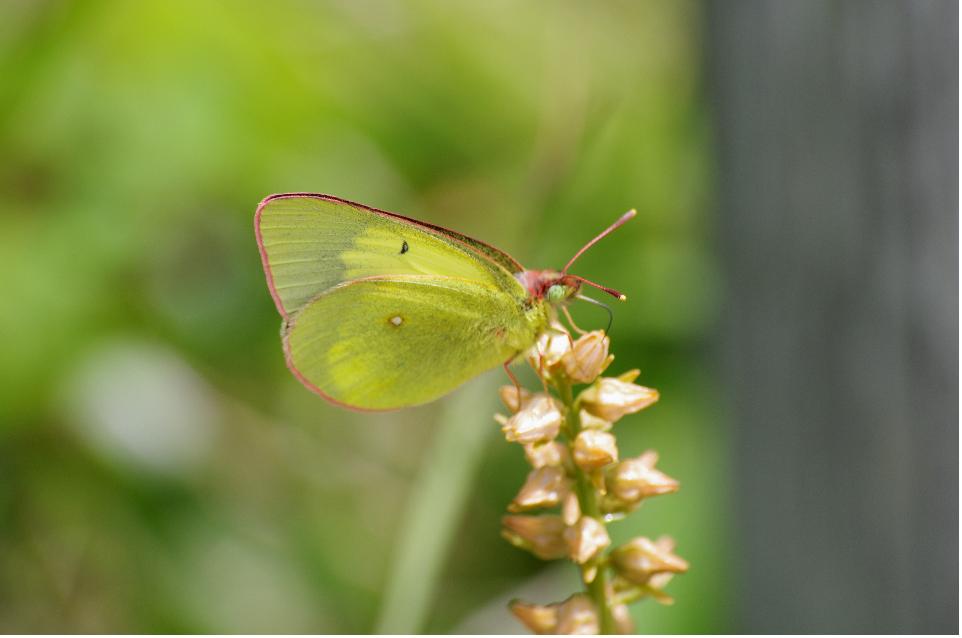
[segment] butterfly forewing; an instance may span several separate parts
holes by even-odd
[[[295,194],[270,197],[261,203],[255,219],[258,241],[272,294],[280,311],[285,317],[295,313],[319,294],[339,284],[371,276],[412,275],[433,275],[458,278],[492,286],[522,299],[526,291],[514,278],[516,262],[500,251],[471,238],[389,213],[324,195]]]

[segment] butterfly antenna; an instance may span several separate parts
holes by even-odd
[[[585,252],[596,243],[622,225],[637,215],[636,211],[633,209],[625,213],[615,222],[590,241],[577,252],[569,261],[565,266],[562,273],[566,274],[571,265]]]
[[[586,279],[580,276],[574,275],[566,275],[571,279],[573,279],[601,290],[607,293],[621,301],[626,301],[627,299],[626,295],[612,288],[607,287]]]
[[[613,321],[613,313],[610,307],[603,303],[597,300],[582,295],[578,295],[574,298],[585,301],[597,306],[604,308],[608,314],[609,318],[608,326],[605,331],[606,335],[610,333],[610,329],[612,325]]]

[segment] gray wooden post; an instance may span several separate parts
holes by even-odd
[[[958,3],[953,0],[739,0],[707,3],[709,90],[717,128],[720,250],[727,277],[723,368],[731,401],[736,469],[734,510],[738,551],[733,557],[739,632],[958,632]]]

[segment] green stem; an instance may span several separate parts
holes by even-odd
[[[425,630],[432,602],[437,591],[444,561],[450,549],[469,497],[471,486],[485,449],[485,441],[495,431],[490,426],[490,397],[495,391],[494,378],[490,376],[468,385],[445,403],[432,444],[425,454],[425,460],[410,493],[384,595],[379,617],[375,629],[376,633],[415,634]]]
[[[600,633],[605,634],[613,634],[617,633],[612,611],[607,596],[607,588],[608,576],[602,552],[582,567],[582,575],[594,571],[595,575],[592,581],[586,584],[586,591],[592,599],[599,613]],[[576,490],[582,515],[591,516],[604,525],[604,521],[598,501],[598,495],[588,475],[574,463]],[[557,389],[566,408],[566,431],[569,450],[573,455],[574,441],[581,429],[580,416],[576,406],[571,385],[567,380],[556,380]]]

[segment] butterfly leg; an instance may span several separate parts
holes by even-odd
[[[586,334],[586,331],[577,326],[573,319],[567,306],[562,306],[562,310],[567,320],[573,329],[580,335]]]
[[[514,361],[518,354],[515,354],[503,363],[503,368],[515,387],[517,394],[517,400],[518,410],[521,410],[522,400],[521,387],[519,381],[510,369],[510,364]]]
[[[544,372],[544,359],[543,355],[539,355],[538,377],[542,384],[544,392],[547,394],[549,393],[548,387],[545,378],[546,376]]]

